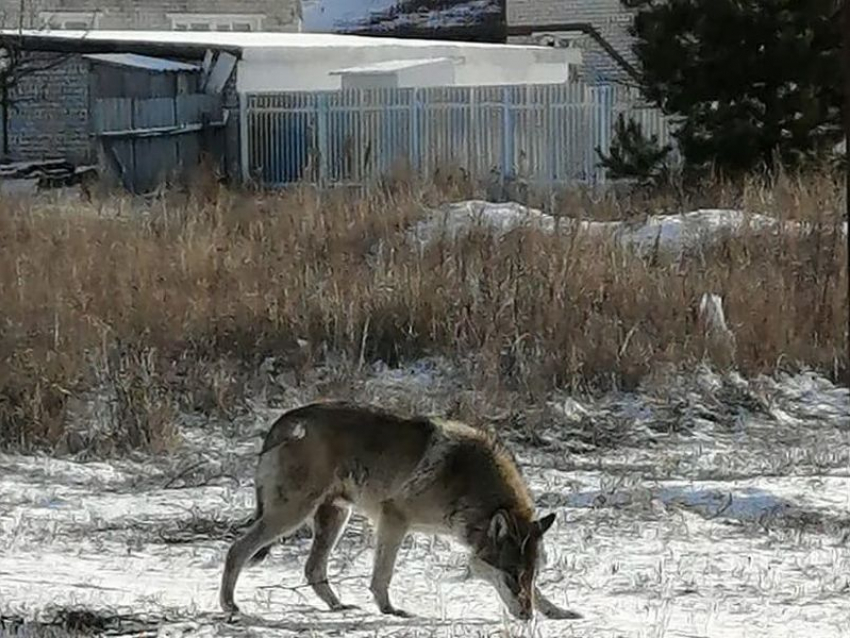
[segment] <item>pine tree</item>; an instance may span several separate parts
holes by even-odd
[[[711,164],[725,173],[735,173],[773,164],[777,157],[787,166],[799,166],[807,160],[827,153],[841,139],[841,23],[836,0],[622,0],[625,6],[638,9],[631,32],[636,39],[634,50],[642,65],[642,84],[647,96],[659,104],[666,113],[683,116],[683,126],[677,134],[680,150],[691,167]]]
[[[659,183],[667,173],[666,158],[672,149],[671,145],[659,146],[657,135],[646,137],[639,123],[631,119],[627,121],[622,113],[620,114],[614,128],[614,135],[608,155],[604,154],[600,147],[596,149],[602,167],[606,168],[608,177],[612,179],[632,179],[642,186],[650,185]]]

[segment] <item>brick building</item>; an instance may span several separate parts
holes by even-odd
[[[301,0],[25,0],[0,0],[0,28],[12,29],[84,30],[207,31],[251,31],[292,32],[301,30]],[[45,52],[28,52],[23,55],[23,65],[29,69],[11,81],[0,109],[0,157],[39,158],[57,153],[56,140],[61,139],[63,155],[75,161],[88,161],[91,157],[91,145],[85,130],[87,103],[87,82],[88,64],[79,56],[66,56]],[[0,57],[6,43],[0,37]]]
[[[23,3],[19,0],[0,0],[0,25],[4,28],[40,28],[86,30],[90,29],[183,30],[206,31],[301,31],[301,0],[28,0]]]
[[[537,35],[509,37],[509,41],[540,41],[542,36],[561,36],[572,44],[583,49],[586,69],[592,78],[605,81],[626,79],[628,74],[620,63],[600,46],[594,39],[578,31],[561,32],[549,29],[546,25],[573,23],[584,23],[592,25],[609,45],[632,66],[637,64],[631,49],[633,40],[628,31],[633,18],[633,12],[623,7],[621,0],[506,0],[506,15],[508,32],[517,27],[532,27],[539,30]]]
[[[0,134],[0,158],[7,156],[16,159],[40,159],[61,156],[78,163],[91,163],[94,157],[88,133],[88,113],[89,107],[88,78],[89,66],[86,60],[80,56],[61,55],[53,52],[27,52],[22,55],[22,63],[26,68],[8,89],[6,99],[6,110],[0,103],[0,118],[3,124]]]
[[[204,56],[213,55],[211,64],[214,68],[223,54],[236,55],[232,48],[223,45],[212,51],[209,47],[189,44],[156,44],[143,41],[126,43],[94,42],[87,39],[69,40],[27,34],[0,32],[0,47],[10,47],[16,50],[14,73],[7,78],[7,86],[0,104],[0,162],[64,160],[78,166],[104,163],[96,130],[111,130],[111,123],[98,120],[94,107],[98,98],[111,98],[143,100],[201,94]],[[235,87],[235,73],[227,70],[222,87],[211,91],[222,97],[218,102],[225,115],[217,157],[223,161],[222,168],[230,177],[238,175],[238,97]],[[144,128],[152,113],[133,110],[134,125],[118,129]],[[175,122],[184,117],[175,110],[173,114]],[[109,68],[118,69],[110,76]]]

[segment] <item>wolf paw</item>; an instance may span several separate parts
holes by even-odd
[[[576,620],[584,618],[581,614],[567,609],[565,609],[554,607],[541,611],[546,618],[556,620]]]
[[[224,621],[227,623],[236,623],[240,621],[243,617],[242,613],[240,609],[236,604],[226,606],[222,605]]]
[[[383,614],[390,615],[394,616],[399,618],[410,619],[416,618],[416,615],[401,609],[399,609],[391,605],[388,605],[381,608],[380,610]]]
[[[338,603],[338,604],[334,605],[330,607],[330,611],[335,612],[339,612],[359,610],[360,609],[359,605]]]

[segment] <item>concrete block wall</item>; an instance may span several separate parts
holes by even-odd
[[[39,70],[23,76],[10,92],[12,105],[9,111],[9,158],[15,161],[25,161],[49,159],[65,159],[78,164],[98,163],[97,143],[90,135],[89,102],[89,62],[80,55],[61,54],[42,52],[24,53],[27,67]],[[223,133],[222,146],[217,149],[223,152],[222,167],[230,179],[240,178],[240,141],[239,98],[236,89],[236,71],[223,88],[223,105],[230,117]]]
[[[93,147],[89,135],[88,98],[88,62],[80,56],[40,52],[26,53],[25,64],[35,71],[22,76],[10,91],[11,106],[8,113],[9,149],[11,158],[17,160],[31,160],[51,158],[66,158],[74,162],[85,163],[94,161]]]
[[[7,29],[19,26],[38,28],[42,26],[39,17],[41,12],[78,12],[88,14],[99,13],[98,29],[170,30],[172,26],[167,14],[173,13],[265,15],[261,29],[268,31],[300,31],[301,19],[301,0],[69,0],[26,0],[21,14],[21,0],[0,0],[0,20]]]

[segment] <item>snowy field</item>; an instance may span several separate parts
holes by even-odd
[[[311,400],[316,382],[295,386],[283,379],[282,401],[273,409],[259,396],[253,414],[229,423],[204,422],[188,415],[181,418],[182,445],[174,455],[107,462],[91,458],[0,455],[0,636],[351,636],[356,637],[481,636],[706,637],[850,637],[850,392],[814,374],[748,379],[696,369],[688,375],[655,376],[633,393],[614,393],[594,398],[553,393],[547,402],[508,427],[505,416],[487,415],[518,456],[541,512],[556,511],[558,520],[547,538],[548,565],[541,576],[541,587],[553,602],[585,615],[578,621],[537,620],[524,625],[509,618],[489,585],[467,579],[461,548],[436,537],[410,536],[401,550],[391,592],[394,604],[418,615],[409,621],[379,615],[368,591],[373,545],[372,530],[359,516],[352,519],[330,564],[331,582],[344,602],[361,606],[356,612],[329,613],[305,583],[303,569],[310,542],[308,531],[275,546],[266,562],[243,572],[235,596],[246,615],[234,621],[218,611],[218,589],[225,552],[253,512],[253,467],[263,433],[280,409]],[[456,203],[428,216],[410,232],[411,241],[423,244],[446,233],[457,236],[480,224],[502,233],[529,222],[551,232],[571,223],[641,250],[665,250],[684,255],[724,232],[741,232],[744,225],[767,232],[801,232],[801,225],[722,209],[652,217],[635,223],[558,220],[520,205],[473,202]],[[379,364],[366,369],[353,392],[364,402],[416,407],[421,412],[444,413],[459,399],[476,394],[461,372],[442,359],[427,359],[397,370]],[[713,306],[722,327],[722,299]]]
[[[850,636],[850,394],[813,374],[750,381],[698,371],[689,379],[677,377],[630,394],[614,393],[594,400],[555,395],[543,411],[528,415],[528,426],[506,437],[520,460],[541,511],[558,513],[547,544],[548,564],[540,582],[552,601],[585,614],[580,621],[538,620],[525,626],[508,618],[488,585],[467,579],[461,549],[439,538],[411,535],[402,549],[391,591],[397,605],[419,616],[409,621],[378,615],[368,592],[373,541],[369,525],[354,517],[330,563],[331,580],[344,602],[361,605],[360,611],[329,613],[304,583],[303,568],[310,541],[308,531],[275,546],[267,561],[244,572],[235,593],[246,616],[232,622],[217,610],[217,593],[225,551],[253,509],[251,473],[261,434],[275,413],[261,410],[228,429],[185,420],[183,447],[173,458],[108,462],[0,455],[0,611],[3,636],[115,635],[132,636],[472,636],[717,637]],[[362,388],[365,400],[391,402],[404,394],[438,408],[455,378],[449,365],[436,359],[400,371],[376,366],[368,373]]]

